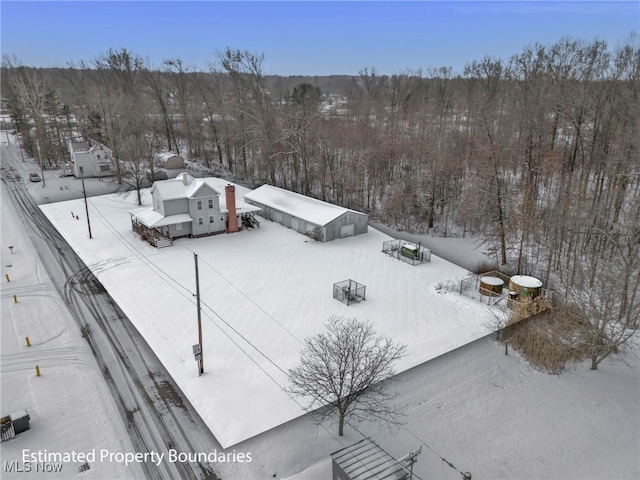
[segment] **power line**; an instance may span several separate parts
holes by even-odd
[[[206,303],[201,301],[201,303],[226,325],[238,335],[268,361],[284,374],[289,379],[291,379],[289,373],[284,370],[273,360],[239,332],[232,326],[221,316]],[[306,411],[308,410],[295,397],[291,395],[287,389],[283,386],[272,376],[257,362],[234,340],[225,332],[221,329],[225,334],[236,346],[242,350],[245,355],[277,385],[281,388],[282,391],[301,408]],[[335,437],[324,425],[320,424],[321,429],[322,428],[342,446],[346,447],[342,441]],[[353,425],[347,421],[346,423],[354,429],[359,434],[364,438],[369,438],[362,432]],[[401,464],[398,460],[391,456],[394,461],[404,468],[405,466]],[[366,464],[360,459],[356,460],[366,468]],[[413,475],[419,480],[423,480],[415,472]]]
[[[463,472],[454,465],[449,461],[442,456],[419,437],[414,433],[410,429],[403,425],[402,428],[408,432],[412,436],[433,453],[444,463],[445,463],[451,468],[461,474],[463,478],[468,478],[469,474],[468,472]]]
[[[133,251],[135,256],[141,260],[143,264],[193,304],[193,299],[190,290],[153,263],[141,252],[132,245],[127,240],[106,218],[98,209],[98,213],[111,231],[115,233],[124,240],[129,250]],[[303,405],[259,363],[209,315],[206,314],[207,318],[253,363],[296,404],[304,411],[309,412],[308,408]],[[290,380],[290,375],[271,358],[219,314],[207,303],[201,300],[201,304],[260,355]],[[468,473],[463,472],[441,455],[413,432],[405,426],[400,427],[406,431],[439,458],[445,464],[460,474],[464,478],[468,478]],[[299,342],[304,343],[248,297],[248,296],[210,265],[204,262],[222,278],[241,294]],[[318,425],[342,446],[347,446],[323,425]],[[344,422],[365,439],[369,438],[352,423],[346,421]],[[418,475],[414,473],[415,478],[422,480]],[[185,291],[179,291],[176,285]],[[392,456],[395,462],[401,463]],[[190,293],[189,297],[185,292]],[[185,247],[189,251],[194,251]]]
[[[294,339],[301,344],[305,343],[283,325],[279,322],[259,305],[244,292],[234,284],[214,267],[204,260],[201,261],[205,264],[211,269],[221,278],[226,282],[246,299],[280,327],[285,331]],[[187,247],[184,247],[188,250],[193,251]]]

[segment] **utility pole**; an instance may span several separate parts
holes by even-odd
[[[23,146],[24,144],[22,136],[18,131],[17,126],[15,129],[16,131],[16,137],[18,140],[18,145],[19,147],[22,160],[23,164],[25,161],[23,153]],[[14,122],[14,126],[15,128],[15,123]]]
[[[417,457],[421,454],[422,448],[421,445],[419,449],[411,452],[401,459],[400,458],[400,463],[409,468],[410,470],[410,475],[408,479],[413,480],[413,466],[417,461]]]
[[[90,223],[88,205],[84,181],[83,171],[83,167],[79,167],[80,173],[81,173],[81,177],[85,207],[87,219],[89,238],[92,239],[92,236]]]
[[[46,186],[45,179],[43,171],[42,160],[41,155],[41,151],[38,138],[36,139],[38,155],[39,158],[39,162],[41,173],[43,189]]]
[[[199,285],[198,262],[197,254],[194,253],[196,284],[197,315],[198,327],[198,353],[196,354],[196,358],[198,362],[199,371],[199,375],[202,375],[204,373],[203,362],[202,337],[201,312],[200,296]],[[194,353],[196,350],[194,347]]]

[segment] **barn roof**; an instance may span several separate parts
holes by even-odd
[[[357,443],[331,454],[332,460],[340,467],[350,480],[401,480],[407,478],[407,471],[401,464],[388,453],[381,448],[370,439],[366,438]]]
[[[244,195],[246,200],[253,201],[282,212],[307,221],[317,225],[324,226],[341,216],[345,213],[350,212],[365,216],[365,214],[293,192],[277,187],[269,185],[264,185]]]

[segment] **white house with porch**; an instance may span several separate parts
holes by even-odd
[[[193,237],[238,232],[243,226],[256,227],[260,225],[253,215],[261,209],[248,204],[241,199],[236,199],[235,186],[219,178],[195,178],[184,172],[173,179],[156,181],[151,188],[152,206],[130,211],[133,229],[144,239],[156,247],[172,245],[173,239],[187,236]]]

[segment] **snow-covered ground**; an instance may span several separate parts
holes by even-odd
[[[282,389],[287,386],[286,370],[297,365],[304,338],[321,332],[330,315],[354,316],[371,321],[378,332],[408,346],[406,357],[396,364],[401,372],[486,335],[492,315],[491,308],[443,288],[444,284],[457,285],[468,272],[433,255],[430,263],[412,266],[382,254],[382,243],[391,238],[371,228],[367,234],[322,244],[281,225],[264,220],[260,229],[196,239],[180,239],[170,248],[157,249],[142,241],[131,229],[129,210],[136,207],[135,193],[93,197],[88,200],[92,235],[90,240],[82,199],[43,205],[42,210],[92,270],[149,343],[177,383],[225,448],[275,427],[305,413],[300,401],[292,398]],[[197,342],[194,253],[198,255],[203,321],[204,376],[199,378],[191,347]],[[350,278],[366,286],[366,301],[348,307],[332,298],[332,284]],[[149,206],[151,197],[145,189],[142,202]],[[236,185],[239,198],[249,190]]]
[[[588,362],[579,364],[560,375],[551,375],[533,368],[520,356],[511,352],[505,357],[503,347],[490,338],[485,338],[396,376],[393,388],[399,393],[397,403],[404,406],[406,426],[393,433],[374,424],[357,425],[360,431],[370,437],[397,459],[423,445],[413,472],[421,479],[460,479],[461,475],[449,467],[442,458],[453,464],[459,471],[472,473],[473,479],[640,479],[640,360],[636,349],[628,359],[628,364],[606,362],[595,372],[590,371]],[[287,445],[287,454],[276,452],[276,446],[268,451],[267,458],[275,457],[268,467],[280,474],[284,465],[302,457],[312,466],[289,478],[299,480],[330,478],[330,464],[326,455],[363,438],[351,429],[340,439],[313,425],[309,420],[299,419],[292,423],[240,444],[236,448],[244,450],[272,445]],[[268,478],[270,471],[265,469],[257,478]],[[329,433],[337,432],[334,424]]]
[[[436,454],[440,455],[461,471],[470,471],[475,479],[640,479],[640,356],[634,350],[624,363],[605,362],[593,373],[586,362],[556,376],[532,369],[523,358],[511,352],[505,357],[503,347],[486,337],[397,375],[393,387],[399,394],[396,402],[405,408],[407,427],[393,432],[365,422],[357,427],[397,458],[423,445],[423,452],[414,468],[415,478],[446,479],[461,477]],[[100,448],[129,451],[121,421],[106,400],[110,395],[89,356],[71,318],[61,304],[18,225],[19,221],[7,210],[3,196],[1,245],[2,261],[1,402],[3,415],[9,410],[28,408],[33,429],[0,446],[0,460],[13,460],[24,448],[85,452]],[[317,426],[305,415],[233,446],[229,451],[252,453],[252,462],[221,464],[218,473],[225,479],[291,478],[309,480],[330,478],[329,454],[363,438],[353,428],[347,427],[343,438],[337,438],[335,425]],[[47,187],[32,183],[29,188],[38,201],[61,201],[79,181],[57,178],[54,172],[46,172]],[[95,467],[82,473],[68,471],[46,478],[99,478],[120,479],[141,478],[139,470],[107,463],[109,471]],[[35,379],[32,364],[20,337],[26,324],[41,332],[38,362],[46,366],[41,377]],[[61,341],[59,355],[71,360],[47,356],[46,345]],[[11,475],[2,469],[0,478],[45,478],[41,473]],[[457,242],[456,248],[462,256],[477,249],[472,243]],[[26,257],[8,256],[8,244],[19,244]],[[19,303],[14,305],[9,288],[20,287]],[[22,355],[26,365],[9,367],[10,360]],[[86,187],[104,189],[110,186],[90,179]],[[364,306],[368,301],[345,309],[349,315]],[[41,315],[43,303],[57,305]],[[135,286],[140,282],[132,277],[123,283]],[[195,361],[189,359],[188,368],[196,373]],[[21,315],[12,317],[10,310],[19,307]],[[186,269],[193,268],[193,258],[188,258]],[[5,283],[4,274],[11,274],[11,283]],[[183,314],[195,319],[195,311]],[[25,267],[24,278],[17,272]]]
[[[35,470],[41,467],[37,460],[30,464],[33,471],[21,474],[16,469],[27,469],[23,463],[25,450],[28,460],[33,460],[29,452],[86,453],[93,451],[128,452],[132,450],[124,424],[93,356],[72,317],[53,286],[21,222],[16,217],[3,184],[2,191],[1,214],[2,239],[1,244],[2,281],[0,289],[2,297],[0,330],[1,334],[0,383],[2,417],[26,409],[31,419],[31,429],[0,445],[0,477],[4,479],[38,477],[69,479],[78,474],[77,467],[82,462],[66,463],[61,470],[44,473]],[[91,462],[91,469],[82,474],[82,478],[143,478],[142,471],[137,464],[127,468],[118,462]],[[35,365],[39,365],[41,376],[36,376]],[[27,347],[26,336],[32,346]],[[14,247],[11,254],[8,246]]]

